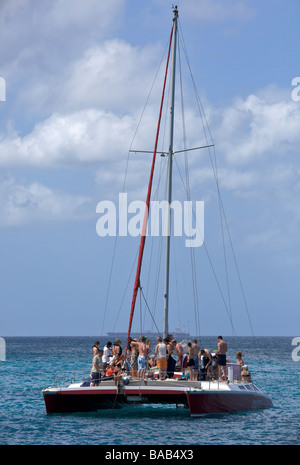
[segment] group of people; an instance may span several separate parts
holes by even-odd
[[[101,350],[99,340],[93,346],[93,359],[92,368],[90,374],[91,386],[97,386],[103,376],[113,376],[116,385],[119,384],[124,372],[133,378],[144,379],[148,369],[157,367],[159,379],[163,380],[174,377],[175,368],[184,373],[184,376],[191,381],[197,381],[198,379],[227,380],[226,368],[226,364],[231,362],[227,358],[227,343],[223,340],[222,336],[218,336],[218,349],[213,355],[209,349],[200,348],[197,339],[187,343],[186,347],[171,337],[163,338],[157,336],[154,351],[151,355],[151,340],[144,336],[137,339],[130,338],[126,355],[123,351],[120,339],[116,339],[113,344],[110,340]],[[241,366],[241,379],[247,381],[251,381],[251,375],[242,358],[242,352],[236,354],[237,360],[237,364]]]
[[[113,345],[109,340],[103,350],[100,347],[100,341],[96,341],[93,346],[93,356],[92,367],[90,372],[91,386],[98,386],[100,381],[101,377],[113,377],[116,385],[120,384],[120,381],[122,377],[124,366],[124,362],[125,358],[122,352],[121,342],[120,339],[116,339]]]
[[[194,381],[198,380],[199,376],[203,379],[226,379],[226,363],[231,361],[226,358],[227,348],[227,343],[223,340],[222,336],[218,336],[218,349],[213,356],[209,349],[200,348],[196,339],[188,343],[188,355],[187,366],[189,374],[189,379]],[[202,367],[200,366],[202,361]]]

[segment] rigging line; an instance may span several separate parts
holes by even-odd
[[[167,43],[159,65],[157,69],[151,86],[144,106],[135,131],[128,151],[125,169],[124,179],[123,184],[122,191],[124,194],[127,177],[129,161],[130,153],[130,149],[131,149],[137,134],[147,106],[155,83],[165,55],[168,47],[168,43]],[[104,316],[102,322],[101,334],[103,334],[106,315],[111,284],[113,269],[114,265],[115,257],[118,235],[116,235],[114,243],[113,253],[111,265],[110,270],[108,286],[105,305],[104,310]],[[119,210],[122,211],[122,205]],[[118,223],[119,225],[119,218]]]
[[[195,252],[193,246],[190,251],[191,260],[192,276],[192,281],[194,301],[194,308],[196,328],[196,334],[200,336],[200,330],[199,309],[197,287],[196,269],[195,262]],[[180,48],[180,42],[178,42],[179,70],[180,80],[181,102],[182,121],[183,131],[183,136],[184,150],[187,147],[186,138],[185,113],[184,108],[183,90],[182,75],[181,59]],[[186,186],[187,192],[187,197],[190,201],[190,189],[189,176],[188,159],[186,151],[184,151],[185,165]]]
[[[152,199],[158,199],[158,196],[161,184],[162,177],[165,170],[166,165],[165,158],[162,156],[160,159],[160,166],[157,184],[155,192]],[[168,105],[170,90],[170,79],[169,81],[169,90],[167,94],[168,96],[165,107],[164,112],[164,126],[162,138],[162,142],[160,142],[161,147],[163,147],[165,141],[167,121],[167,115]],[[151,243],[150,264],[153,263],[151,258],[153,253],[154,242],[152,239]],[[150,265],[149,266],[148,280],[146,288],[148,293],[150,277]],[[158,286],[159,282],[157,280],[156,285],[156,298],[158,293]],[[152,223],[152,212],[149,208],[149,212],[151,216],[151,225]],[[161,246],[159,256],[161,258]],[[164,152],[156,152],[162,154],[166,152]],[[159,267],[160,267],[159,262],[157,262]],[[159,214],[156,210],[156,214]],[[156,274],[157,277],[160,274]],[[154,308],[156,310],[156,304]]]
[[[228,226],[226,217],[224,212],[224,218],[227,229],[229,240],[230,243],[233,256],[238,277],[242,295],[244,303],[248,318],[253,338],[254,334],[250,316],[248,307],[243,287],[241,278],[237,261],[235,252],[233,246],[231,237]],[[223,204],[221,201],[222,207],[224,210]]]
[[[162,236],[159,234],[158,259],[154,262],[157,264],[155,273],[155,277],[153,281],[154,290],[153,294],[153,298],[154,316],[155,314],[158,293],[159,281],[161,263],[162,249]],[[159,159],[161,160],[157,184],[155,192],[153,196],[154,199],[158,199],[158,196],[163,176],[166,166],[166,160],[163,156]],[[148,295],[148,292],[150,279],[151,275],[150,270],[152,262],[153,262],[152,257],[154,253],[153,251],[154,247],[154,241],[152,236],[151,244],[149,265],[149,269],[147,283],[146,287]],[[157,215],[160,215],[158,210],[155,211],[156,216],[152,220],[153,209],[149,211],[151,218],[151,225],[153,220],[154,223],[157,221]]]
[[[229,285],[228,270],[226,254],[224,234],[224,230],[222,212],[223,211],[224,218],[226,218],[223,206],[222,205],[218,174],[217,163],[216,157],[215,146],[213,150],[214,158],[214,163],[209,149],[209,154],[216,183],[218,195],[219,205],[220,219],[222,235],[222,239],[224,260],[226,279],[229,309],[232,316],[231,305],[230,289]],[[197,101],[198,107],[206,142],[208,145],[208,139],[206,129],[207,128],[211,141],[214,142],[207,119],[205,114],[199,94],[196,87],[192,71],[190,65],[186,49],[184,44],[183,35],[181,34],[184,49],[186,58],[192,81]],[[203,117],[204,119],[206,124],[203,123]],[[229,234],[229,229],[227,229],[227,233]]]
[[[246,299],[240,274],[239,268],[236,257],[228,224],[224,206],[220,189],[218,171],[215,148],[213,145],[214,163],[210,153],[210,149],[208,150],[209,152],[217,189],[219,202],[222,212],[226,227],[226,230],[228,235],[230,246],[234,260],[236,270],[238,277],[242,295],[247,315],[249,322],[250,328],[254,337],[252,324]],[[211,133],[201,102],[199,95],[197,94],[200,105],[205,118],[208,130],[212,141],[213,140]],[[196,86],[195,89],[196,91]]]
[[[234,249],[228,225],[219,185],[218,171],[217,164],[215,147],[213,148],[214,160],[214,164],[211,156],[210,149],[208,149],[210,156],[214,174],[216,183],[219,200],[222,210],[229,240],[235,264],[236,270],[238,277],[243,298],[251,330],[253,335],[253,330],[249,312],[243,287]],[[203,114],[206,122],[206,126],[212,142],[214,142],[206,117],[195,83],[189,62],[184,43],[183,44],[184,48],[186,57],[192,80],[198,104],[201,110],[199,111],[202,122],[204,132],[207,143],[208,143],[208,140],[205,127],[203,124],[202,114]]]
[[[158,74],[162,65],[166,52],[168,48],[169,43],[167,43],[165,49],[158,67],[151,86],[144,106],[139,120],[138,124],[131,142],[129,151],[131,151],[132,147],[133,144],[140,126],[145,112],[148,105],[149,100],[152,93],[153,88],[155,83],[157,79]]]
[[[159,235],[159,243],[157,255],[157,262],[155,278],[153,281],[154,287],[153,303],[154,315],[155,315],[157,305],[157,301],[159,286],[159,280],[161,267],[162,263],[161,264],[163,241],[163,234]],[[167,165],[166,161],[167,159],[162,155],[168,153],[168,150],[164,150],[161,152],[156,152],[162,154],[161,158],[160,167],[157,185],[155,193],[153,197],[155,199],[159,199],[159,192],[162,182],[163,175]],[[162,135],[160,144],[163,149],[165,143],[166,133],[168,118],[168,112],[170,96],[171,80],[169,79],[168,85],[168,89],[166,103],[164,106],[164,123]],[[162,199],[166,199],[167,186],[165,184],[165,191]],[[159,223],[159,212],[157,209],[155,218],[158,219],[158,225]],[[151,255],[152,257],[153,246],[154,242],[152,238],[151,245]],[[150,273],[148,273],[148,284],[150,279]],[[162,225],[162,231],[166,228]],[[151,225],[152,223],[152,217],[151,219]]]
[[[151,169],[149,181],[148,185],[148,189],[146,201],[146,205],[147,211],[145,210],[143,225],[142,235],[140,243],[139,251],[139,255],[134,286],[131,308],[128,331],[125,354],[128,347],[131,329],[132,322],[135,306],[136,297],[138,289],[140,282],[140,276],[145,243],[146,237],[146,232],[148,217],[148,213],[150,202],[151,193],[154,170],[155,165],[156,155],[161,118],[163,106],[166,82],[169,62],[173,32],[173,26],[172,28],[170,38],[169,48],[164,81],[161,102],[158,122],[153,156]]]
[[[180,299],[178,289],[178,278],[176,256],[173,245],[172,245],[171,249],[172,251],[174,266],[175,279],[176,287],[175,285],[176,290],[176,294],[177,298],[176,301],[177,305],[178,319],[181,327],[181,323],[180,306]]]
[[[244,301],[244,303],[247,313],[251,329],[252,331],[252,326],[243,288],[233,246],[229,229],[227,221],[224,207],[220,190],[218,171],[217,161],[216,156],[215,146],[213,145],[213,159],[209,149],[209,154],[214,175],[217,188],[218,197],[219,203],[220,217],[222,236],[223,246],[223,250],[225,266],[227,289],[229,304],[230,311],[232,315],[231,306],[231,302],[227,262],[225,244],[223,221],[223,216],[224,219],[229,239],[237,273]],[[189,62],[188,57],[185,46],[184,47],[187,61],[190,72],[195,94],[196,96],[203,128],[207,144],[208,144],[208,140],[205,127],[207,128],[210,138],[213,144],[214,144],[213,138],[210,129],[203,107],[194,79],[191,68]],[[203,122],[203,117],[206,124],[205,126]]]
[[[203,241],[203,246],[210,264],[212,271],[214,276],[223,302],[229,318],[233,332],[236,335],[232,319],[231,314],[228,309],[228,306],[223,294],[221,287],[214,268],[211,258],[204,240]],[[185,190],[185,185],[176,159],[174,156],[175,163],[177,167],[182,183]],[[196,221],[196,219],[196,217],[193,210],[193,215]],[[196,226],[197,226],[197,222],[196,222]],[[200,228],[199,231],[201,232]]]
[[[115,331],[115,329],[117,322],[118,321],[121,309],[126,295],[126,291],[127,291],[129,285],[136,261],[138,253],[137,251],[136,253],[135,259],[133,262],[130,274],[129,275],[125,288],[121,302],[119,306],[119,308],[115,322],[113,327],[113,331]]]
[[[140,288],[140,291],[143,298],[146,306],[149,312],[155,326],[157,330],[159,335],[161,336],[161,332],[159,330],[157,326],[154,318],[152,314],[149,306],[145,298],[144,294],[142,290],[142,288]]]
[[[161,265],[162,247],[162,236],[161,235],[160,243],[158,253],[158,257],[156,271],[156,279],[154,279],[154,295],[153,299],[154,307],[154,316],[156,309],[157,302],[159,283],[160,269]],[[162,118],[164,121],[163,131],[159,131],[162,133],[160,145],[163,148],[165,142],[167,122],[168,118],[167,119],[168,106],[169,108],[170,89],[171,83],[169,78],[168,89],[166,103],[163,109],[164,117]],[[161,156],[160,161],[160,167],[156,189],[153,198],[158,200],[158,196],[161,184],[161,181],[167,164],[166,164],[164,156]],[[150,277],[150,267],[151,267],[154,243],[153,238],[151,242],[150,257],[150,261],[148,277],[146,288],[148,293]],[[156,153],[166,154],[169,151],[167,150],[159,152],[160,151],[156,151]],[[150,208],[148,214],[152,215]],[[160,214],[156,210],[156,214]],[[147,152],[152,154],[153,152]],[[166,198],[166,195],[163,197]],[[152,219],[151,222],[152,225]]]

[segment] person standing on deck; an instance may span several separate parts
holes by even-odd
[[[222,336],[218,336],[218,343],[217,360],[218,370],[219,380],[223,379],[222,378],[222,370],[223,372],[224,380],[226,380],[226,361],[227,343],[223,340]]]
[[[178,364],[181,371],[182,367],[183,357],[184,351],[182,345],[174,339],[172,342],[173,345],[175,345],[176,353],[176,354],[179,359],[179,364]]]
[[[144,379],[145,378],[145,374],[147,367],[148,348],[146,344],[146,337],[142,336],[139,341],[139,342],[132,341],[130,345],[137,345],[138,347],[139,352],[138,361],[138,375],[140,379]]]
[[[212,378],[212,359],[210,351],[207,349],[201,349],[199,353],[199,361],[201,361],[201,357],[203,357],[203,365],[205,377],[210,378]]]
[[[137,342],[137,339],[134,339],[130,341],[130,350],[131,354],[130,358],[131,370],[131,374],[132,378],[136,378],[137,377],[138,369],[138,345],[134,344]]]
[[[100,341],[95,341],[95,342],[92,348],[93,356],[94,356],[98,355],[98,351],[101,349],[99,349],[100,343]]]
[[[109,340],[103,350],[103,358],[102,356],[103,365],[104,369],[108,366],[110,362],[111,352],[111,348],[112,344]]]
[[[176,343],[174,343],[174,340],[170,341],[167,337],[167,351],[168,355],[167,360],[167,377],[169,378],[173,378],[174,376],[175,367],[176,363],[176,358],[174,358],[174,354],[176,357]]]
[[[193,356],[194,360],[193,375],[193,380],[196,381],[198,380],[199,368],[200,368],[199,363],[199,356],[198,356],[200,349],[197,339],[194,339],[193,342],[192,346],[194,355]]]
[[[102,359],[103,351],[99,350],[97,354],[93,356],[92,368],[90,374],[91,382],[91,386],[98,386],[100,381],[101,375],[101,371],[103,370],[103,366]]]
[[[157,358],[157,367],[159,371],[159,378],[160,380],[164,380],[166,376],[167,362],[167,338],[162,341],[162,337],[157,337],[157,344],[155,348],[155,355]]]
[[[189,373],[189,380],[192,381],[194,380],[194,369],[193,371],[194,363],[194,352],[191,341],[190,343],[189,341],[187,345],[188,347],[188,357],[187,366]]]

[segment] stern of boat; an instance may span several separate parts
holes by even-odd
[[[269,408],[273,406],[272,400],[252,383],[247,383],[229,384],[222,382],[224,383],[216,383],[215,387],[211,382],[209,386],[205,386],[205,383],[202,383],[203,388],[200,390],[188,390],[186,393],[191,416],[194,417],[203,415],[247,411],[263,409]]]

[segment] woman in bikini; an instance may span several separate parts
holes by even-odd
[[[111,365],[114,371],[114,384],[117,385],[115,386],[120,385],[122,377],[122,368],[124,357],[124,355],[116,355]]]
[[[250,382],[251,380],[251,374],[249,370],[248,371],[248,367],[249,366],[245,365],[242,368],[241,377],[242,381],[245,381]]]

